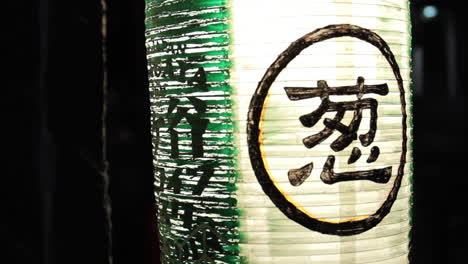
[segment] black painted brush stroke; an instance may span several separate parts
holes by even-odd
[[[286,87],[284,88],[287,93],[289,99],[293,101],[318,97],[320,96],[321,92],[320,88],[300,87]],[[356,95],[359,91],[357,86],[353,85],[354,86],[349,86],[329,87],[328,92],[329,95]],[[379,84],[377,85],[366,85],[363,92],[366,94],[372,93],[380,95],[388,95],[388,88],[387,84]]]
[[[310,149],[314,147],[322,142],[332,135],[334,131],[334,129],[330,129],[329,127],[325,127],[323,130],[316,134],[309,136],[305,137],[303,140],[303,145]],[[344,116],[345,112],[345,110],[343,109],[339,109],[333,120],[333,121],[337,122],[341,121]]]
[[[370,163],[375,162],[378,158],[380,154],[380,149],[376,146],[374,146],[371,150],[371,152],[367,160],[367,163]]]
[[[330,155],[327,160],[325,164],[322,172],[320,178],[324,183],[328,184],[332,184],[340,182],[360,180],[368,180],[377,183],[383,184],[388,183],[391,177],[392,171],[392,167],[390,166],[385,168],[363,171],[346,172],[340,173],[335,173],[333,170],[335,161],[335,157],[332,155]]]
[[[310,163],[298,169],[292,169],[288,171],[288,178],[292,186],[299,186],[310,176],[313,169],[313,162]]]
[[[354,147],[352,151],[351,155],[348,160],[348,164],[352,164],[356,162],[361,156],[362,155],[361,151],[358,147]]]
[[[357,134],[356,134],[362,119],[362,110],[370,109],[371,114],[369,131],[366,134],[358,136],[364,146],[369,146],[374,140],[377,128],[377,122],[378,116],[377,112],[378,104],[377,100],[372,98],[360,99],[356,101],[340,102],[333,102],[329,100],[327,90],[328,90],[328,86],[325,81],[319,81],[319,87],[325,90],[322,98],[322,102],[316,110],[308,114],[302,115],[299,119],[302,124],[306,127],[312,127],[319,121],[326,112],[345,111],[353,110],[354,114],[353,119],[348,127],[337,120],[325,119],[324,123],[326,127],[332,130],[337,130],[343,134],[331,145],[332,149],[336,152],[340,151],[347,147],[353,140],[357,139]],[[327,129],[327,131],[323,131],[316,136],[319,138],[311,137],[312,141],[305,146],[309,148],[314,146],[315,140],[319,141],[315,145],[321,142],[326,138],[321,139],[330,133]]]

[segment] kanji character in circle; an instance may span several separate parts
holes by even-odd
[[[247,120],[247,140],[252,168],[264,192],[279,209],[290,219],[311,230],[326,234],[344,236],[360,234],[376,226],[389,212],[397,197],[402,181],[406,161],[407,145],[407,119],[405,93],[402,79],[398,65],[393,54],[388,45],[379,35],[372,31],[358,26],[346,24],[326,26],[307,34],[293,42],[270,66],[259,83],[251,100]],[[316,217],[299,206],[278,187],[267,168],[262,147],[262,123],[265,110],[266,98],[273,83],[282,70],[304,49],[316,43],[338,37],[353,37],[369,43],[379,50],[391,67],[400,92],[400,96],[402,119],[402,151],[399,165],[394,183],[386,198],[378,209],[372,214],[362,217],[346,219],[338,221],[329,221]],[[301,121],[304,126],[311,126],[327,111],[331,109],[338,113],[333,120],[329,119],[325,120],[326,131],[318,135],[313,135],[303,140],[306,147],[311,147],[321,140],[333,130],[337,130],[343,134],[333,143],[332,148],[339,150],[349,145],[351,141],[357,138],[356,129],[360,122],[362,109],[367,107],[375,113],[375,103],[370,100],[361,100],[364,93],[387,94],[389,89],[382,85],[364,86],[364,78],[359,77],[356,86],[350,87],[329,87],[325,81],[318,81],[318,88],[314,88],[314,92],[307,91],[292,87],[285,88],[290,100],[298,100],[305,97],[320,96],[322,100],[321,107],[312,113],[301,117]],[[340,181],[346,181],[360,179],[367,179],[379,183],[387,183],[391,175],[392,167],[365,172],[336,174],[333,173],[334,156],[329,156],[321,176],[323,182],[329,184]],[[333,103],[328,100],[328,95],[334,92],[346,90],[348,94],[357,94],[358,101],[349,105]],[[310,172],[312,166],[309,164],[299,169],[291,169],[288,174],[291,184],[295,186],[301,184],[305,179],[304,175]],[[356,113],[350,125],[346,126],[339,122],[345,110],[352,110]],[[376,127],[371,123],[369,133],[359,137],[364,146],[368,145],[372,142]],[[378,148],[373,148],[370,159],[375,160],[378,156],[379,152]],[[353,153],[350,158],[350,162],[360,154],[358,149],[353,149]]]

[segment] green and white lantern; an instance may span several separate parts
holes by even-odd
[[[412,136],[410,75],[411,31],[408,0],[146,0],[147,52],[151,99],[155,184],[162,263],[408,263],[411,224]]]

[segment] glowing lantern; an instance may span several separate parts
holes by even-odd
[[[408,258],[411,209],[411,156],[410,25],[408,2],[403,0],[267,0],[198,0],[147,0],[147,43],[153,124],[156,190],[162,258],[164,263],[380,263],[406,263]]]

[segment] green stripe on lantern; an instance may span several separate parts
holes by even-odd
[[[239,263],[239,249],[238,216],[235,181],[237,176],[235,171],[234,129],[231,95],[232,89],[228,82],[231,64],[229,57],[228,10],[226,6],[227,1],[214,0],[191,1],[187,0],[146,0],[146,40],[150,86],[156,197],[160,240],[162,253],[161,259],[163,263],[203,263],[212,261],[226,263]]]

